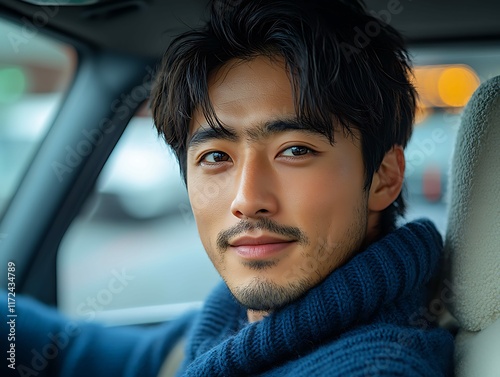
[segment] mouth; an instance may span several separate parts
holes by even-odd
[[[257,238],[249,237],[240,237],[229,243],[231,249],[242,258],[256,260],[270,258],[283,251],[296,242],[295,240],[290,240],[267,236],[262,236]]]

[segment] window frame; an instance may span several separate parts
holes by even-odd
[[[16,292],[32,296],[50,305],[57,305],[56,274],[56,258],[59,243],[67,228],[92,190],[97,176],[137,107],[131,106],[129,116],[118,116],[110,104],[142,83],[146,74],[145,67],[155,67],[156,59],[130,56],[96,49],[80,40],[63,35],[46,27],[37,31],[44,36],[72,46],[75,50],[77,58],[73,79],[66,92],[56,116],[35,153],[0,221],[0,261],[5,267],[10,260],[16,263]],[[81,156],[80,162],[67,173],[61,182],[57,179],[52,166],[54,161],[64,161],[68,153],[64,148],[77,145],[82,137],[81,131],[96,128],[103,119],[111,120],[113,127],[92,150],[90,154]],[[0,12],[0,17],[13,24],[22,25],[12,13]],[[101,80],[110,71],[119,73],[122,80]],[[0,287],[6,287],[6,282],[2,281]],[[89,101],[82,101],[82,97]]]

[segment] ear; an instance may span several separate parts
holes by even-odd
[[[386,153],[378,170],[374,173],[369,193],[368,204],[368,209],[371,211],[378,212],[382,211],[395,201],[401,191],[403,183],[405,167],[405,160],[402,146],[396,145]]]

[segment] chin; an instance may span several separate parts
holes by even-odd
[[[312,286],[311,282],[307,279],[303,279],[296,282],[281,285],[268,279],[260,277],[256,277],[249,283],[229,287],[235,299],[243,306],[248,309],[256,311],[273,311],[281,308],[296,300],[305,294]]]

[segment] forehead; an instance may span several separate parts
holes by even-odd
[[[249,60],[233,59],[211,73],[208,80],[208,97],[217,116],[224,125],[234,126],[254,124],[261,124],[268,121],[272,118],[286,118],[295,117],[295,112],[291,82],[283,59],[279,57],[271,58],[264,56],[258,56]],[[200,108],[194,110],[190,128],[190,133],[194,132],[198,127],[208,124]]]
[[[228,62],[211,73],[208,80],[209,91],[209,95],[213,95],[217,100],[223,92],[237,90],[243,92],[258,90],[264,93],[272,93],[276,91],[291,94],[290,80],[286,68],[284,59],[278,56],[272,57],[264,56],[260,55],[250,59],[233,59]]]

